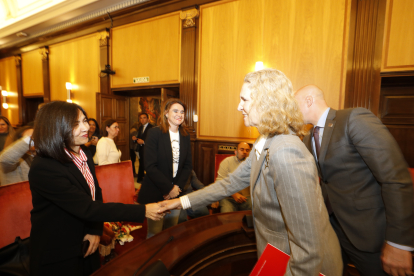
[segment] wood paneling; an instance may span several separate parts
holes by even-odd
[[[105,70],[107,65],[111,64],[110,63],[110,46],[109,29],[102,31],[99,33],[100,37],[99,43],[100,45],[100,70]],[[100,76],[100,93],[107,94],[111,94],[110,85],[110,75],[101,73]]]
[[[203,184],[207,185],[213,183],[214,179],[215,157],[216,154],[234,154],[234,151],[219,150],[219,145],[228,146],[233,146],[237,147],[238,142],[218,141],[207,141],[197,140],[194,144],[193,156],[196,156],[193,159],[193,166],[195,171],[198,178]]]
[[[93,34],[58,44],[49,46],[50,52],[49,56],[50,74],[51,100],[59,100],[66,101],[67,97],[67,91],[65,85],[66,82],[71,82],[73,86],[72,92],[73,98],[73,102],[78,104],[83,107],[90,117],[96,117],[96,110],[95,93],[99,91],[99,86],[100,70],[99,41],[94,33]]]
[[[42,73],[43,83],[43,102],[45,103],[50,102],[50,75],[49,56],[49,47],[44,47],[41,49],[42,57],[42,69],[43,75]]]
[[[27,97],[28,96],[38,96],[43,97],[43,78],[42,61],[42,57],[38,50],[35,50],[22,54],[22,64],[23,86],[23,96]]]
[[[414,137],[414,125],[387,125],[388,129],[392,135],[393,135],[397,142],[407,162],[409,167],[414,168],[414,144],[412,140],[412,137]]]
[[[9,57],[0,60],[0,86],[2,86],[2,89],[8,91],[7,102],[9,106],[7,110],[0,106],[1,114],[9,119],[10,123],[15,126],[19,124],[19,117],[18,94],[18,85],[16,65],[15,57]],[[0,97],[1,99],[0,104],[2,105],[3,101],[3,97]]]
[[[199,26],[198,15],[197,18],[192,18],[190,22],[194,23],[187,26],[186,20],[181,21],[183,26],[181,41],[181,69],[180,92],[180,99],[182,99],[187,106],[185,117],[187,124],[192,132],[192,136],[196,136],[194,132],[196,124],[193,120],[193,115],[197,114],[197,78],[196,69],[198,64],[196,59],[197,55],[197,45]],[[190,10],[195,13],[199,11],[194,8]]]
[[[334,1],[326,0],[318,1],[297,0],[293,1],[253,0],[241,0],[237,1],[222,1],[200,7],[200,62],[198,104],[199,123],[198,128],[198,138],[207,139],[254,140],[258,135],[257,130],[244,127],[241,114],[237,110],[240,90],[246,73],[253,71],[256,61],[263,61],[266,68],[276,68],[285,73],[292,82],[294,89],[310,84],[316,84],[325,91],[328,104],[334,108],[341,108],[343,104],[343,95],[341,82],[343,74],[343,60],[347,52],[344,48],[345,26],[348,5],[346,0]]]
[[[414,1],[410,0],[388,0],[387,5],[384,42],[383,59],[381,71],[414,70],[414,5]]]
[[[404,156],[410,167],[414,167],[414,143],[411,141],[414,136],[414,71],[406,71],[404,72],[393,72],[381,73],[381,92],[379,116],[384,124],[385,124],[398,143]]]
[[[115,75],[111,76],[112,88],[136,86],[169,83],[179,83],[180,61],[180,40],[181,22],[178,11],[170,14],[135,23],[122,26],[112,29],[112,68],[116,71]],[[136,77],[150,77],[150,82],[142,84],[134,84],[132,79]]]
[[[351,16],[353,19],[350,37],[349,51],[347,79],[345,94],[345,108],[358,107],[364,107],[371,110],[374,114],[378,114],[380,87],[380,69],[385,12],[385,0],[370,0],[362,1],[352,0]]]
[[[18,97],[17,96],[18,105],[18,110],[19,118],[17,126],[19,127],[25,125],[23,124],[27,123],[25,120],[26,116],[25,112],[26,108],[26,101],[25,97],[23,97],[22,74],[22,60],[21,55],[15,56],[16,68],[17,91]]]

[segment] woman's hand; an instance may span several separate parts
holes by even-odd
[[[171,210],[177,209],[181,209],[182,208],[181,201],[178,197],[177,199],[168,200],[162,201],[164,202],[159,202],[160,206],[159,211],[159,213],[163,213],[167,212]]]
[[[181,191],[182,190],[178,187],[180,186],[174,185],[173,189],[171,190],[169,194],[170,198],[171,199],[177,197]]]
[[[91,138],[93,139],[90,141],[92,145],[96,146],[99,140],[98,137],[95,136]]]
[[[92,140],[90,141],[88,141],[88,142],[83,145],[87,147],[88,147],[92,144]]]
[[[247,201],[247,198],[240,194],[240,193],[236,193],[232,195],[232,196],[237,203],[243,203]]]
[[[163,218],[166,215],[163,213],[159,213],[160,207],[164,207],[162,203],[150,203],[152,204],[147,204],[145,205],[146,209],[145,214],[146,217],[152,220],[157,221]]]
[[[89,240],[90,244],[88,249],[84,257],[86,257],[94,253],[97,249],[99,245],[100,240],[100,236],[94,235],[86,234],[83,240],[83,241],[88,240]]]
[[[214,202],[210,205],[212,206],[210,207],[215,209],[219,207],[219,201],[215,201],[217,202]]]

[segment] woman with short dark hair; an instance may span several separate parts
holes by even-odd
[[[138,205],[129,205],[118,203],[102,203],[102,195],[96,175],[92,158],[89,152],[84,153],[80,146],[87,142],[89,126],[86,113],[78,104],[57,101],[49,103],[42,107],[37,114],[34,128],[33,137],[36,153],[29,174],[29,178],[33,208],[31,212],[31,221],[32,225],[31,234],[30,263],[31,275],[89,275],[99,267],[100,263],[97,248],[102,234],[104,221],[131,221],[142,222],[145,217],[157,220],[164,216],[156,213],[160,207],[156,204]],[[90,244],[85,254],[82,253],[82,245],[87,239]]]
[[[98,142],[96,148],[95,162],[99,165],[111,164],[120,162],[121,152],[117,147],[113,139],[118,135],[119,131],[119,127],[117,121],[113,119],[109,119],[104,122],[103,131],[103,136]]]

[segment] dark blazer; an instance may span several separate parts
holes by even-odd
[[[173,174],[172,151],[169,132],[163,134],[159,127],[154,127],[149,131],[146,143],[146,147],[144,155],[145,159],[145,167],[146,175],[142,183],[141,189],[139,193],[138,200],[139,204],[144,204],[156,202],[164,200],[163,196],[168,194],[172,190],[174,185],[176,185],[183,189],[192,171],[192,161],[190,135],[184,136],[180,135],[180,153],[178,170],[175,178],[173,180]]]
[[[141,125],[138,131],[138,135],[137,138],[144,140],[144,142],[146,141],[149,130],[153,127],[155,127],[151,124],[149,122],[144,132],[142,132],[143,128],[143,124],[142,127]],[[136,151],[138,151],[140,155],[140,158],[144,157],[144,152],[145,144],[142,145],[138,144],[137,145]]]
[[[35,156],[29,174],[29,178],[33,207],[31,214],[31,240],[30,263],[31,275],[89,275],[100,266],[98,251],[86,258],[81,257],[81,244],[85,234],[102,235],[104,221],[133,221],[142,222],[145,217],[145,206],[139,205],[126,205],[119,203],[102,203],[102,194],[96,176],[92,156],[87,151],[88,164],[94,179],[96,190],[95,196],[96,200],[92,200],[90,189],[83,175],[73,162],[63,164],[54,159]]]
[[[413,189],[408,167],[397,143],[387,129],[376,116],[366,109],[362,108],[335,110],[331,109],[328,114],[324,129],[319,159],[318,169],[324,196],[328,195],[330,204],[339,222],[352,244],[361,251],[374,252],[379,252],[385,240],[404,245],[414,247],[414,216]],[[304,142],[313,155],[311,140],[313,129],[312,133],[304,138]]]

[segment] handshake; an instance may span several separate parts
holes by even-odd
[[[146,204],[145,207],[146,207],[145,216],[150,219],[157,221],[163,218],[167,212],[168,213],[171,210],[176,209],[180,209],[182,208],[180,198],[175,199],[162,201],[157,203]]]
[[[164,217],[166,213],[170,210],[176,209],[180,209],[182,208],[180,199],[173,199],[174,197],[175,198],[180,194],[181,190],[177,185],[174,185],[173,189],[168,193],[170,194],[164,195],[164,197],[165,201],[149,204],[146,205],[146,217],[156,221],[159,220]]]

